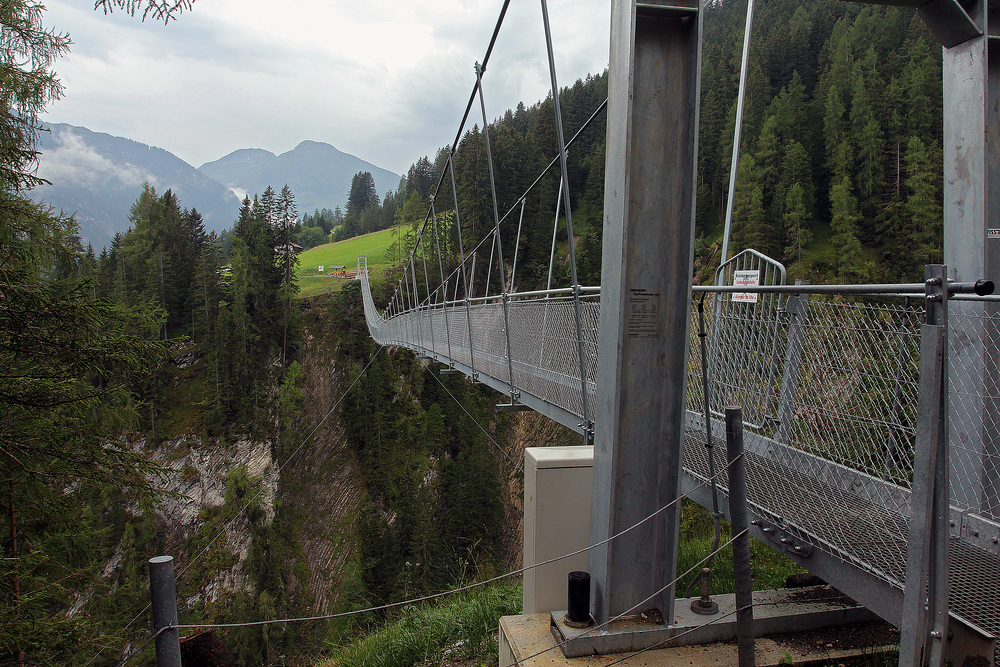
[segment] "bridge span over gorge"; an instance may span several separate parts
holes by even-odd
[[[547,289],[516,289],[523,198],[502,216],[498,206],[485,99],[485,67],[504,22],[504,5],[485,58],[476,65],[472,94],[425,220],[391,286],[359,260],[365,316],[372,336],[379,344],[405,347],[490,386],[506,397],[499,410],[533,409],[578,432],[583,443],[595,445],[593,544],[633,524],[683,494],[711,508],[710,477],[726,463],[715,459],[726,405],[742,405],[752,533],[902,629],[900,664],[943,664],[949,625],[989,640],[1000,633],[1000,302],[986,293],[1000,275],[1000,231],[988,227],[989,202],[999,201],[1000,165],[986,159],[1000,135],[982,130],[1000,124],[986,92],[1000,77],[1000,61],[984,57],[992,42],[987,0],[887,2],[915,7],[942,44],[945,70],[945,265],[928,265],[925,283],[880,285],[788,285],[781,264],[749,248],[731,255],[726,247],[712,286],[691,284],[702,5],[696,0],[613,0],[608,100],[595,108],[591,120],[606,114],[607,144],[602,285],[579,284],[566,161],[573,141],[563,136],[552,36],[544,0],[542,8],[559,154],[543,172],[559,176]],[[591,555],[595,619],[608,619],[635,603],[635,590],[652,592],[674,575],[677,517],[668,512],[661,525]],[[482,239],[462,239],[463,202],[455,195],[454,151],[474,109],[481,113],[494,225]],[[568,285],[552,286],[556,252],[569,260]],[[632,554],[646,549],[654,562],[636,564]],[[673,588],[656,604],[670,611]],[[974,168],[954,167],[960,152]],[[434,207],[449,195],[447,215]],[[557,229],[564,224],[566,241],[557,245]],[[717,478],[725,496],[725,474]]]

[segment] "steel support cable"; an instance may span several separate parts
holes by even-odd
[[[479,81],[477,77],[477,81],[471,93],[455,138],[449,150],[449,163],[457,148],[464,128],[479,91]],[[481,62],[484,70],[488,64],[511,0],[504,0],[501,10],[493,30],[487,49]],[[443,171],[434,190],[434,196],[439,194],[446,175]],[[452,173],[453,194],[454,192],[454,177]],[[427,215],[425,215],[424,227],[427,223]]]
[[[465,258],[464,243],[461,237],[461,223],[458,208],[457,188],[455,180],[453,154],[454,156],[454,146],[450,154],[449,152],[447,170],[450,177],[455,207],[455,212],[456,226],[459,237],[459,246],[462,259],[461,266],[465,288],[465,295],[467,299],[470,297],[470,287],[468,279],[468,273],[465,268]],[[598,116],[601,112],[605,110],[607,105],[607,99],[605,99],[594,111],[577,131],[566,145],[566,148],[573,144],[580,134],[588,128]],[[524,200],[527,194],[531,192],[557,162],[560,158],[558,157],[553,159],[527,189],[519,202],[523,213]],[[467,319],[469,331],[470,345],[470,366],[473,371],[473,377],[477,378],[477,372],[475,368],[472,339],[472,331],[470,305],[467,302]],[[514,204],[500,220],[500,223],[504,222],[511,214],[518,204]],[[425,218],[424,226],[421,230],[421,237],[432,212],[429,209],[428,214]],[[470,99],[470,106],[474,99],[476,94],[481,92],[477,84],[477,88]],[[436,191],[439,191],[445,175],[443,172]],[[407,330],[412,330],[411,323],[408,321],[404,323]],[[463,127],[468,115],[470,107],[468,107],[462,123]],[[401,284],[408,282],[405,278],[405,273],[407,269],[404,268],[404,276],[400,281]],[[485,237],[476,248],[477,251],[487,239]],[[575,253],[573,253],[573,269],[575,273]],[[564,188],[561,185],[559,193],[561,199]],[[473,271],[475,266],[475,253],[473,256]],[[461,135],[461,129],[456,140],[456,144]],[[404,310],[412,310],[413,306],[409,306]],[[578,339],[581,339],[582,334],[578,331]],[[558,217],[558,210],[555,217],[557,225]],[[564,160],[565,154],[565,149],[561,156]],[[401,309],[398,315],[406,311]],[[492,51],[492,43],[490,49],[488,53]],[[456,291],[459,285],[456,282]],[[400,288],[397,285],[397,294]],[[588,418],[585,422],[590,423]],[[588,402],[584,400],[585,406]],[[492,261],[489,266],[492,268]],[[585,410],[590,407],[588,405]],[[571,245],[573,241],[571,238]]]
[[[560,184],[558,192],[554,220],[547,280],[546,291],[551,291],[551,287],[557,236],[559,214],[561,206],[563,191],[562,184],[562,176],[560,176]],[[541,339],[541,343],[539,347],[539,365],[541,365],[543,358],[546,338],[548,314],[549,310],[548,305],[548,295],[546,295],[542,326]]]
[[[503,304],[504,330],[508,371],[508,382],[510,389],[510,400],[513,404],[519,395],[514,384],[513,367],[511,353],[508,294],[506,288],[506,278],[504,272],[502,242],[500,235],[500,219],[498,210],[496,189],[491,147],[482,81],[483,68],[477,63],[475,68],[478,84],[480,102],[484,126],[483,131],[486,147],[487,161],[491,190],[491,198],[495,223],[494,228],[494,236],[498,259],[498,266]],[[492,270],[492,250],[490,268]],[[489,285],[489,278],[487,284],[487,296]]]
[[[471,278],[469,287],[470,291],[470,299],[474,297],[475,291],[476,267],[478,257],[478,253],[475,249],[472,254],[472,263],[470,269],[470,278]]]
[[[158,630],[150,635],[140,646],[123,658],[116,662],[115,667],[123,667],[131,661],[135,657],[141,654],[144,649],[164,632],[175,628],[169,625],[162,627]]]
[[[412,308],[412,299],[410,295],[409,281],[407,277],[406,268],[408,265],[404,265],[402,280],[402,286],[404,291],[403,298],[406,308],[407,313],[411,312]],[[403,322],[404,328],[404,333],[409,341],[415,340],[412,330],[412,325],[411,318],[405,318]]]
[[[747,7],[738,94],[732,157],[724,227],[723,245],[721,251],[720,265],[727,261],[735,197],[735,191],[741,141],[743,112],[746,93],[746,85],[754,4],[755,0],[747,0]]]
[[[493,262],[496,250],[497,235],[495,229],[490,235],[490,258],[487,264],[487,273],[484,296],[489,297],[489,289],[491,281]]]
[[[434,327],[433,314],[431,308],[431,292],[427,268],[426,255],[426,247],[423,242],[422,233],[421,236],[420,244],[421,250],[421,257],[424,271],[425,283],[425,288],[427,292],[427,315],[430,334],[430,345],[432,350],[436,349],[434,334]],[[435,289],[435,294],[438,292]]]
[[[411,252],[405,275],[407,279],[410,290],[410,295],[411,311],[414,315],[413,319],[416,332],[416,339],[418,348],[422,347],[423,338],[422,325],[419,309],[419,296],[416,285],[415,266],[415,253]]]
[[[743,112],[746,93],[746,85],[753,12],[755,0],[747,0],[747,8],[738,92],[734,135],[729,184],[724,222],[724,231],[720,262],[720,268],[728,262],[729,244],[735,198],[735,191],[741,142]],[[722,308],[722,299],[715,298],[712,328],[713,340],[716,340],[717,328]],[[714,370],[719,352],[717,347],[713,344],[712,357],[712,369]],[[717,284],[720,276],[717,272],[716,279]]]
[[[421,316],[419,308],[419,297],[416,279],[416,275],[414,259],[414,253],[411,253],[409,265],[410,267],[410,280],[413,290],[411,297],[411,302],[413,309],[416,314],[416,320],[415,324],[417,332],[417,344],[422,350],[424,347],[423,332]]]
[[[514,570],[477,583],[470,584],[453,589],[408,600],[370,607],[363,609],[324,615],[305,617],[273,619],[235,623],[193,624],[180,624],[166,627],[170,629],[188,629],[211,628],[246,627],[270,625],[282,623],[319,621],[379,611],[421,603],[478,588],[522,574],[527,571],[567,559],[605,545],[654,519],[675,505],[688,495],[682,494],[665,505],[631,526],[599,542],[560,556]],[[707,480],[688,491],[691,493],[708,484]]]
[[[703,397],[705,402],[704,410],[706,437],[706,444],[709,468],[709,476],[713,480],[711,485],[713,526],[714,530],[713,551],[718,547],[721,536],[721,519],[722,515],[719,510],[718,489],[715,479],[715,469],[714,444],[712,438],[709,382],[708,377],[708,367],[704,307],[704,302],[707,295],[703,293],[698,305],[699,330],[698,335],[700,343]],[[704,569],[692,581],[686,593],[686,597],[690,597],[694,587],[706,574]],[[712,561],[711,556],[705,563],[705,569],[710,569]]]
[[[434,196],[431,196],[431,210],[440,276],[442,288],[442,309],[444,318],[448,356],[449,360],[453,359],[451,345],[450,326],[448,318],[447,296],[447,280],[445,277],[443,269],[443,259],[441,251],[436,214],[434,203]]]
[[[501,224],[506,221],[523,200],[559,162],[558,156],[551,160],[524,192],[514,205],[510,207],[500,219]],[[591,114],[566,144],[567,151],[579,137],[607,107],[607,98],[606,97]],[[447,171],[450,175],[456,215],[456,226],[460,232],[461,228],[458,210],[457,192],[452,160],[452,155],[449,154],[447,167],[442,173],[442,180]],[[477,250],[488,240],[488,236],[483,238],[475,248]],[[560,183],[559,194],[561,198],[562,185]],[[430,209],[428,209],[427,220],[430,215]],[[460,248],[464,247],[460,241]]]
[[[514,248],[514,254],[509,288],[507,292],[514,292],[514,283],[516,271],[519,246],[526,203],[526,197],[521,197],[521,206],[518,224],[518,228]]]
[[[563,132],[563,127],[550,25],[546,0],[541,0],[541,5],[552,90],[553,104],[565,203],[566,220],[574,302],[574,311],[576,323],[581,385],[582,410],[583,422],[582,427],[584,444],[591,442],[591,431],[592,427],[589,415],[585,351],[580,310],[580,295],[575,253],[575,243],[572,223],[571,202],[569,186],[566,145]]]
[[[663,648],[665,644],[672,642],[680,638],[731,617],[749,608],[761,606],[787,605],[787,601],[772,601],[770,602],[755,602],[751,605],[736,608],[731,611],[721,615],[712,617],[712,619],[700,625],[692,627],[643,649],[639,649],[612,662],[604,664],[603,667],[609,667],[623,663],[632,658],[652,650]],[[820,603],[825,602],[831,602],[843,600],[843,595],[832,595],[826,598],[811,598],[810,602]],[[530,656],[519,661],[515,661],[512,665],[517,665],[537,656]]]
[[[477,379],[478,375],[475,366],[473,347],[473,341],[471,317],[468,272],[466,268],[466,260],[459,211],[453,155],[449,154],[447,162],[447,170],[450,175],[454,205],[455,222],[457,231],[461,264],[462,283],[469,340],[469,360],[473,380]],[[456,291],[458,286],[456,281]]]
[[[667,639],[660,641],[653,645],[636,651],[604,665],[603,667],[610,667],[621,664],[643,653],[661,648],[666,644],[691,633],[697,631],[731,617],[741,612],[754,607],[772,606],[788,604],[784,601],[773,601],[769,602],[755,602],[751,605],[736,608],[727,613],[713,618],[709,621],[698,626],[690,628]],[[842,600],[844,596],[832,596],[825,598],[812,598],[810,602],[820,603],[825,602],[832,602]]]
[[[346,397],[372,364],[385,346],[381,344],[359,374],[322,418],[305,437],[297,447],[278,468],[277,472],[279,473],[289,464]],[[264,491],[263,487],[256,492],[222,528],[210,542],[198,552],[176,576],[176,580],[180,580],[185,574],[219,539],[225,532],[226,528],[246,511],[260,496]],[[142,617],[151,605],[147,603],[143,610],[125,626],[125,630]],[[88,661],[87,666],[104,652],[101,651]],[[135,652],[119,664],[125,663],[139,652]],[[159,632],[170,628],[175,626],[164,626]],[[147,645],[148,641],[141,647],[143,648]],[[155,639],[155,635],[150,640]]]
[[[708,556],[695,564],[662,587],[628,609],[602,623],[592,627],[570,639],[565,640],[543,650],[516,661],[512,664],[518,665],[545,654],[570,642],[594,633],[631,614],[654,598],[675,585],[686,576],[702,566],[705,561],[713,558],[717,553],[726,548],[738,538],[748,534],[749,527],[731,536],[729,540],[722,546],[716,545]],[[725,466],[726,471],[733,464],[740,460],[745,455],[741,453]],[[671,637],[659,643],[661,645],[696,629],[692,629]],[[708,480],[699,484],[699,487],[706,485]],[[680,499],[688,494],[681,494]],[[711,624],[710,622],[698,627]],[[640,653],[650,649],[643,649]]]
[[[446,172],[450,175],[456,220],[456,226],[459,236],[459,247],[463,257],[462,265],[464,268],[464,245],[461,238],[461,226],[458,205],[457,191],[453,163],[453,155],[449,153],[446,168],[442,173],[441,179],[444,178]],[[551,160],[524,192],[514,205],[510,207],[500,219],[502,225],[518,207],[523,199],[534,189],[559,161],[558,156]],[[579,137],[607,107],[608,98],[605,98],[591,114],[566,144],[567,151]],[[470,254],[479,250],[490,237],[486,235],[477,245]],[[425,222],[431,216],[430,207],[425,217]],[[562,186],[560,183],[559,194],[561,199]],[[454,275],[459,269],[456,268],[450,275]],[[400,279],[401,286],[404,279]],[[558,212],[555,219],[558,220]]]
[[[509,460],[513,463],[518,471],[523,470],[523,461],[517,461],[506,452],[485,428],[465,407],[452,393],[440,379],[438,374],[431,372],[428,366],[428,371],[449,396],[483,433],[498,450]]]
[[[527,197],[542,180],[559,162],[558,156],[551,160],[535,179],[525,190],[515,203],[507,211],[499,220],[502,225],[520,205],[523,200]],[[567,155],[569,149],[579,137],[607,107],[607,97],[591,114],[566,144]],[[473,252],[477,251],[490,239],[489,234],[475,246]],[[562,199],[563,186],[561,181],[557,194],[559,203]],[[558,225],[558,218],[559,204],[557,204],[557,210],[554,224]],[[453,194],[455,191],[453,178]],[[456,203],[457,210],[457,195],[455,195]]]

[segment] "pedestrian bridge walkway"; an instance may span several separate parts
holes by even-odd
[[[694,293],[689,341],[683,484],[693,499],[710,508],[702,364],[709,364],[709,411],[715,443],[723,432],[721,417],[726,402],[744,405],[749,495],[757,536],[775,549],[786,552],[890,621],[899,624],[905,578],[918,396],[921,300],[904,296],[857,298],[778,294],[763,295],[755,301],[736,301],[729,293]],[[381,344],[404,347],[482,382],[508,397],[504,403],[533,409],[588,437],[594,428],[584,417],[595,414],[597,353],[600,289],[584,287],[575,300],[571,290],[504,295],[421,306],[387,317],[374,304],[368,272],[360,273],[366,318],[372,337]],[[1000,508],[983,507],[953,493],[950,555],[951,613],[991,634],[1000,633],[1000,525],[992,518]],[[699,330],[706,333],[705,359],[700,351]],[[952,472],[957,478],[982,470]],[[962,312],[952,316],[960,327]]]

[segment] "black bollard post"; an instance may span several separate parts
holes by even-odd
[[[177,616],[173,560],[173,556],[157,556],[149,560],[149,567],[153,629],[154,635],[163,628],[169,628],[156,635],[155,642],[156,667],[182,667],[179,638],[179,632],[175,627],[178,623]]]
[[[591,624],[590,607],[590,586],[591,578],[589,573],[581,571],[573,571],[568,574],[568,610],[565,621],[568,626],[578,628],[587,627]]]
[[[733,541],[734,556],[735,598],[737,610],[738,667],[755,667],[753,621],[751,568],[748,526],[746,472],[743,441],[742,411],[740,407],[726,407],[725,418],[728,465],[730,514],[733,534],[738,536]]]

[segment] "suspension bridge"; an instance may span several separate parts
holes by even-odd
[[[902,629],[900,664],[943,664],[950,630],[990,645],[1000,629],[1000,309],[985,280],[999,278],[1000,231],[988,227],[999,197],[1000,165],[986,158],[1000,150],[998,110],[987,101],[1000,77],[1000,62],[989,58],[988,0],[901,0],[883,3],[914,6],[943,45],[945,118],[945,266],[929,266],[923,283],[882,285],[788,285],[781,264],[749,248],[724,259],[711,286],[691,285],[701,47],[701,4],[696,0],[613,0],[609,98],[595,113],[608,113],[602,285],[588,287],[578,282],[571,211],[567,160],[549,20],[542,0],[559,154],[550,166],[561,174],[553,231],[565,220],[571,284],[542,290],[516,291],[517,249],[502,246],[501,225],[515,225],[518,207],[499,216],[483,86],[485,71],[507,4],[477,74],[458,136],[477,104],[482,118],[495,225],[484,239],[461,239],[463,203],[456,198],[449,221],[438,214],[433,201],[454,188],[454,146],[400,280],[386,303],[376,304],[365,259],[358,258],[366,321],[376,342],[410,349],[507,396],[497,410],[535,410],[578,432],[583,443],[595,445],[591,541],[596,544],[685,494],[711,508],[710,480],[724,408],[734,403],[743,407],[752,533]],[[671,580],[676,566],[677,512],[591,554],[595,620],[610,619]],[[674,591],[669,587],[651,602],[671,619]]]

